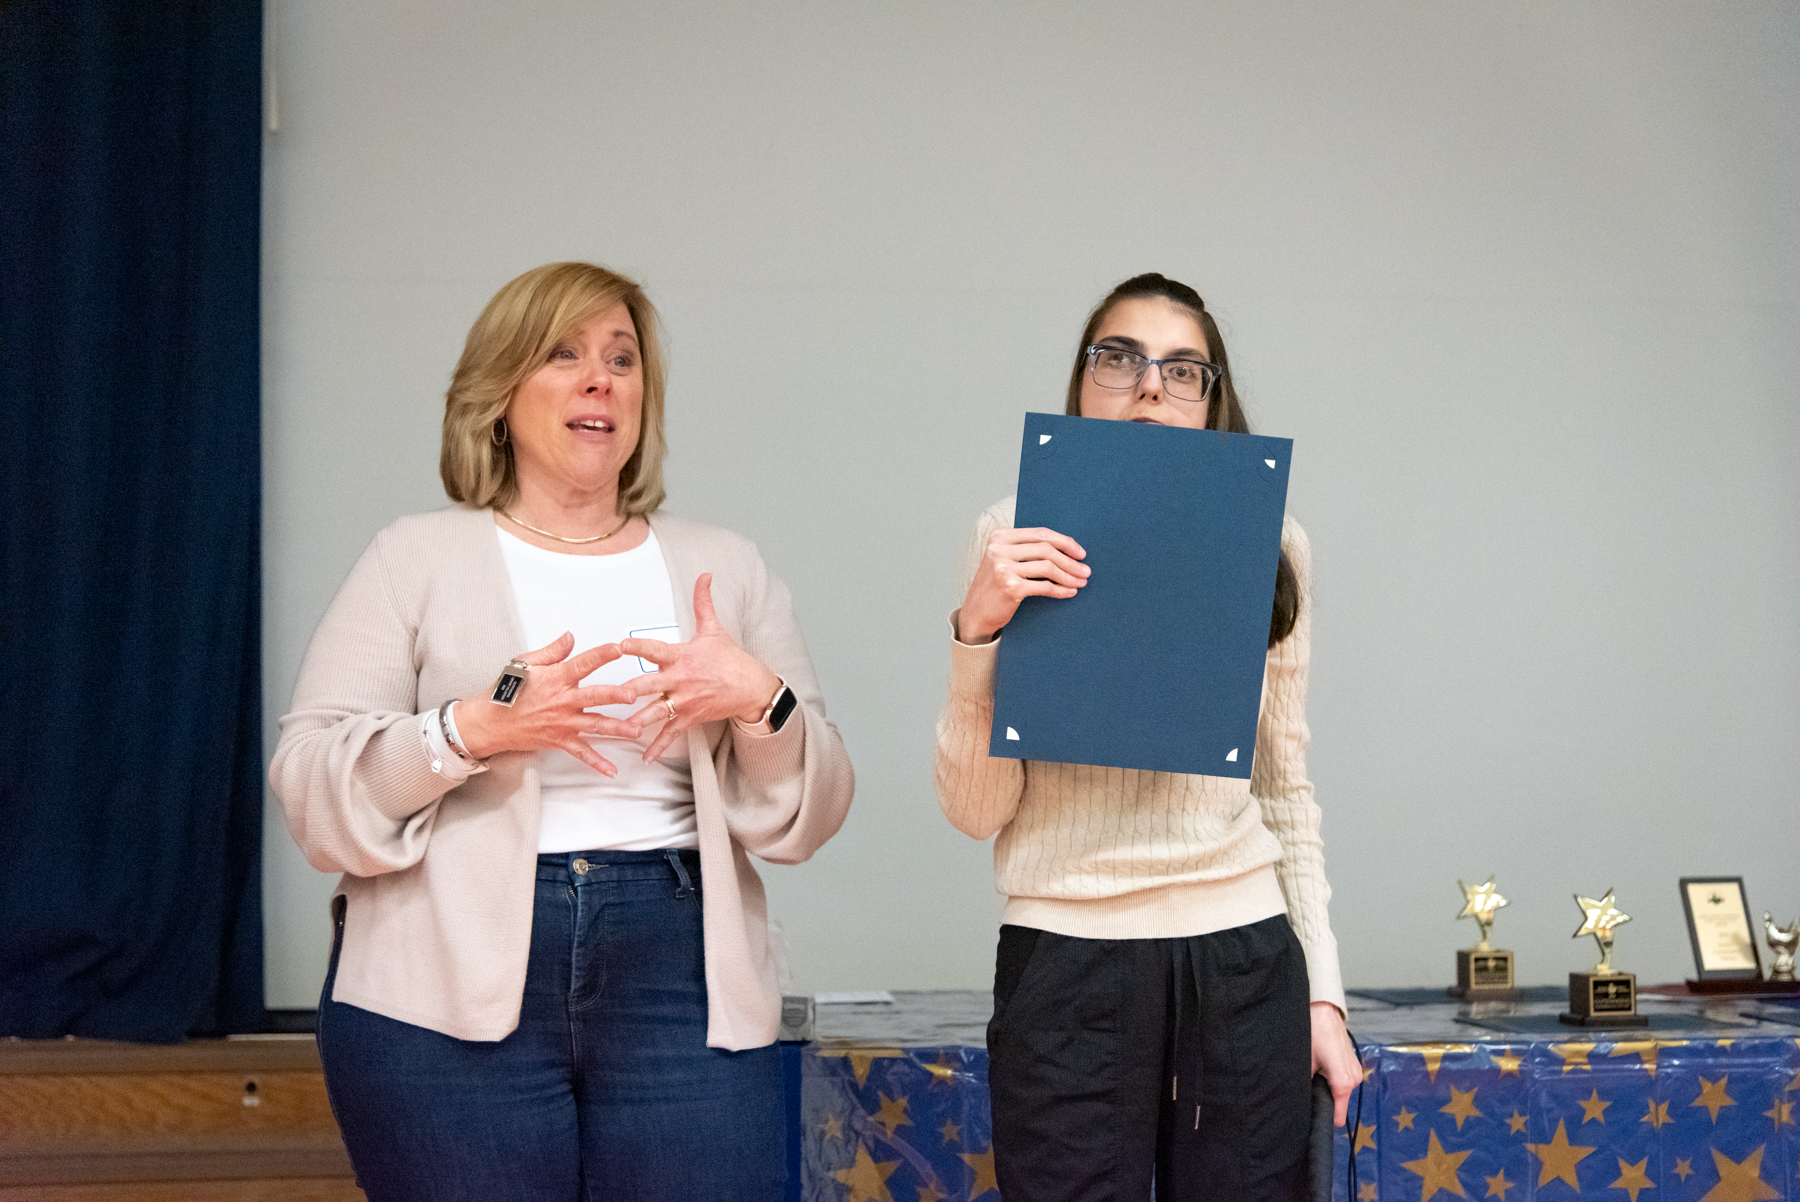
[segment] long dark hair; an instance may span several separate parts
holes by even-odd
[[[1208,408],[1206,428],[1242,434],[1251,432],[1233,383],[1226,349],[1216,323],[1199,294],[1191,287],[1157,273],[1145,273],[1120,283],[1092,311],[1082,332],[1068,386],[1066,413],[1080,417],[1080,399],[1087,362],[1086,351],[1112,307],[1124,300],[1140,298],[1160,298],[1187,310],[1201,327],[1211,361],[1222,370]],[[1297,623],[1301,601],[1297,576],[1284,549],[1279,555],[1268,643],[1271,648],[1289,636]]]

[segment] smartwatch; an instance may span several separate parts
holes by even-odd
[[[797,705],[797,699],[791,689],[784,684],[769,708],[766,719],[772,732],[780,730]]]

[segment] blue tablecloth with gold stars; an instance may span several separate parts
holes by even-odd
[[[1556,1005],[1395,1007],[1352,1000],[1351,1022],[1364,1060],[1359,1120],[1339,1133],[1335,1196],[1342,1202],[1429,1202],[1434,1198],[1522,1200],[1591,1197],[1667,1202],[1800,1199],[1800,1011],[1645,1004],[1670,1026],[1635,1032],[1498,1032],[1468,1022],[1554,1015]],[[996,1202],[983,1028],[991,1005],[985,992],[899,992],[892,1007],[820,1007],[819,1037],[802,1055],[797,1196],[807,1202]]]

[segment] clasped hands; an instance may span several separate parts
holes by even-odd
[[[710,594],[711,574],[698,577],[694,592],[695,635],[686,643],[672,644],[650,639],[629,639],[592,648],[572,656],[574,637],[568,632],[547,646],[517,657],[531,668],[518,700],[510,709],[479,698],[458,704],[454,717],[465,748],[479,760],[502,751],[561,749],[609,778],[617,775],[617,767],[591,746],[590,737],[635,740],[660,723],[661,727],[643,753],[644,762],[656,762],[679,735],[702,723],[735,717],[749,724],[759,720],[779,687],[779,677],[765,665],[738,647],[719,621]],[[655,663],[659,669],[616,685],[580,685],[584,678],[625,654]],[[630,704],[651,695],[667,699],[674,709],[657,700],[624,719],[591,712],[595,707]]]

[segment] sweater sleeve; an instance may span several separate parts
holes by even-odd
[[[409,867],[424,855],[441,796],[457,782],[433,771],[417,717],[416,624],[401,612],[390,578],[383,531],[358,560],[316,630],[302,664],[289,713],[280,720],[280,738],[270,767],[269,782],[281,801],[289,829],[310,864],[317,869],[372,876]]]
[[[745,849],[772,863],[793,864],[805,861],[844,824],[854,791],[855,775],[838,729],[827,717],[824,700],[794,610],[790,592],[752,548],[744,582],[742,648],[784,679],[797,703],[779,731],[760,735],[731,722],[715,753],[728,830]]]
[[[1300,585],[1301,605],[1294,631],[1268,653],[1262,720],[1260,724],[1251,785],[1266,824],[1283,848],[1276,869],[1290,921],[1305,953],[1313,1001],[1328,1001],[1343,1011],[1345,1002],[1335,939],[1326,913],[1331,891],[1325,875],[1320,827],[1322,818],[1306,768],[1306,750],[1310,738],[1305,713],[1310,651],[1312,569],[1309,542],[1302,528],[1290,519],[1284,529],[1283,544]]]
[[[951,673],[948,703],[936,727],[935,782],[941,808],[954,826],[974,838],[986,839],[1000,831],[1016,815],[1024,785],[1024,761],[1017,759],[992,757],[988,754],[993,716],[995,668],[1000,637],[980,646],[964,644],[956,639],[956,613],[951,614]],[[995,507],[984,512],[977,521],[965,555],[961,583],[965,594],[994,531],[1005,525]]]

